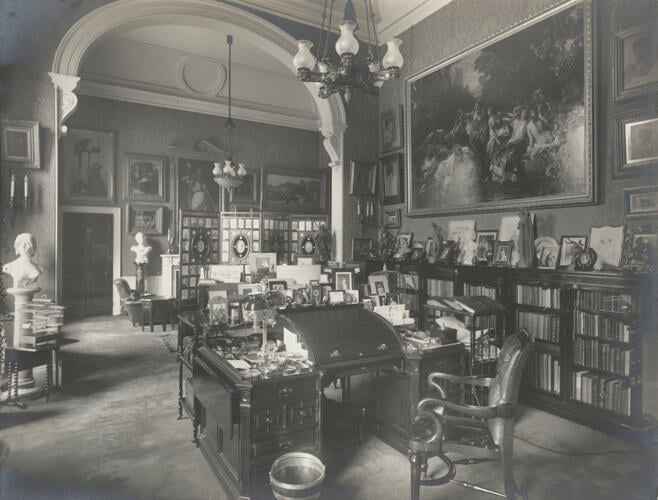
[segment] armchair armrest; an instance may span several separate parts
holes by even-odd
[[[486,419],[497,417],[504,417],[502,418],[512,417],[516,414],[517,406],[515,403],[503,403],[499,405],[491,406],[478,406],[455,403],[449,401],[432,398],[425,398],[419,402],[417,408],[419,413],[430,411],[427,407],[431,405],[435,407],[441,407],[437,410],[433,410],[434,413],[443,414],[444,409],[452,410],[469,416]]]
[[[472,376],[466,376],[437,372],[433,372],[428,375],[428,385],[436,390],[440,394],[442,399],[446,399],[446,395],[444,389],[436,382],[432,379],[439,379],[454,383],[474,385],[485,387],[491,387],[494,379],[492,378],[480,375]]]

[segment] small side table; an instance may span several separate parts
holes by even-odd
[[[167,297],[150,297],[141,299],[142,309],[142,331],[144,331],[147,316],[151,332],[154,332],[154,324],[161,323],[164,331],[166,331],[166,326],[169,321],[173,331],[175,324],[177,312],[175,302],[175,298]]]
[[[37,349],[22,347],[5,347],[5,368],[9,377],[8,392],[8,398],[1,403],[19,407],[25,410],[26,404],[19,400],[18,391],[18,375],[20,371],[46,364],[46,377],[45,398],[48,402],[53,385],[53,380],[55,388],[59,386],[59,350],[60,344],[58,343]]]

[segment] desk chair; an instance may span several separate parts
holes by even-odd
[[[115,285],[117,291],[120,298],[121,307],[121,311],[125,314],[127,314],[127,310],[125,306],[126,301],[139,301],[139,293],[135,290],[131,289],[130,285],[124,278],[119,278],[114,280],[113,284]]]
[[[411,500],[419,500],[421,486],[441,485],[450,482],[471,489],[510,499],[525,495],[516,484],[513,475],[513,432],[518,409],[517,403],[523,369],[534,346],[527,331],[522,330],[506,339],[497,360],[496,376],[492,378],[481,376],[462,376],[433,372],[428,377],[429,385],[439,393],[439,398],[425,398],[418,403],[418,414],[412,427],[409,457],[411,465]],[[502,460],[505,494],[463,481],[454,480],[457,464],[467,465],[493,460]],[[439,385],[438,380],[449,382],[489,388],[488,406],[474,406],[447,401],[444,389]],[[448,469],[441,477],[427,478],[428,459],[438,457]],[[465,456],[474,457],[454,461],[447,457],[447,452],[455,452]]]

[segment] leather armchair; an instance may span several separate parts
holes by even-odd
[[[428,377],[428,384],[438,392],[439,398],[425,398],[418,403],[418,414],[412,427],[409,458],[411,465],[411,500],[418,500],[420,496],[420,487],[444,484],[450,482],[471,489],[513,499],[519,495],[525,499],[525,494],[517,485],[513,476],[513,432],[518,408],[517,404],[523,370],[534,345],[527,331],[523,330],[506,338],[498,357],[495,377],[475,376],[463,376],[433,372]],[[471,483],[454,479],[457,463],[466,465],[491,460],[502,460],[505,495]],[[488,401],[486,406],[467,405],[446,400],[445,392],[438,381],[489,388]],[[437,457],[447,466],[447,472],[440,477],[427,478],[428,458]],[[473,458],[453,460],[446,456],[450,451]]]

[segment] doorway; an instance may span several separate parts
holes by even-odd
[[[62,264],[63,280],[62,284],[63,302],[66,307],[67,317],[72,318],[113,314],[113,269],[114,259],[113,214],[64,212],[63,217],[62,251],[63,259]]]

